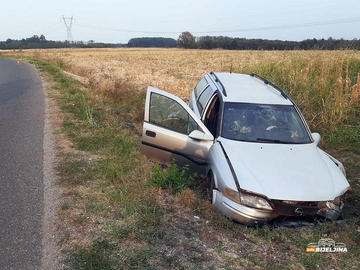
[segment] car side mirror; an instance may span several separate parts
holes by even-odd
[[[321,135],[318,133],[313,133],[311,134],[315,144],[318,145],[321,139]]]
[[[196,130],[192,131],[189,135],[189,137],[195,140],[206,141],[213,141],[214,139],[213,135],[205,134],[205,133],[198,130]]]

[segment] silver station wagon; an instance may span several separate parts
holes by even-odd
[[[164,164],[169,164],[174,158],[179,166],[187,165],[206,178],[211,202],[219,212],[231,219],[247,225],[257,225],[281,217],[319,217],[331,220],[341,219],[343,204],[340,198],[349,188],[343,164],[319,148],[320,134],[311,132],[299,109],[288,95],[278,87],[264,78],[254,74],[216,73],[212,72],[205,75],[199,82],[192,93],[188,105],[181,99],[167,92],[148,86],[146,99],[141,151],[151,159]]]

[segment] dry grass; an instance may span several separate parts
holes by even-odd
[[[355,104],[359,104],[360,96],[360,73],[358,74],[357,85],[356,83],[353,87],[352,85],[352,89],[351,94],[352,92],[351,99],[351,103]]]
[[[342,63],[348,59],[353,58],[360,59],[359,53],[350,51],[288,51],[284,52],[274,51],[237,51],[215,50],[210,51],[200,50],[158,49],[94,49],[34,50],[22,51],[17,55],[32,57],[62,64],[69,72],[86,79],[92,84],[98,85],[98,91],[107,91],[115,86],[116,82],[125,80],[141,86],[151,85],[186,98],[200,77],[209,71],[226,72],[231,69],[235,72],[258,72],[263,65],[270,63],[282,66],[284,70],[290,65],[294,67],[294,72],[300,72],[293,80],[300,76],[306,80],[310,70],[314,67],[315,63],[320,61],[321,67],[324,71],[336,62],[340,69]],[[301,67],[298,71],[297,65],[307,62],[307,66]],[[14,56],[14,51],[8,53]],[[319,78],[319,83],[325,78]]]

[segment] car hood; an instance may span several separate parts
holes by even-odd
[[[332,200],[336,197],[343,194],[349,185],[344,175],[327,154],[317,147],[315,143],[296,145],[282,144],[241,142],[224,139],[220,140],[233,167],[241,189],[245,190],[265,196],[271,199],[299,201],[323,201]]]

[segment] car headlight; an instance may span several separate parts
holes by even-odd
[[[237,203],[255,208],[257,208],[267,210],[273,210],[267,200],[260,196],[250,194],[242,192],[241,193],[226,187],[224,190],[224,196],[233,201]]]

